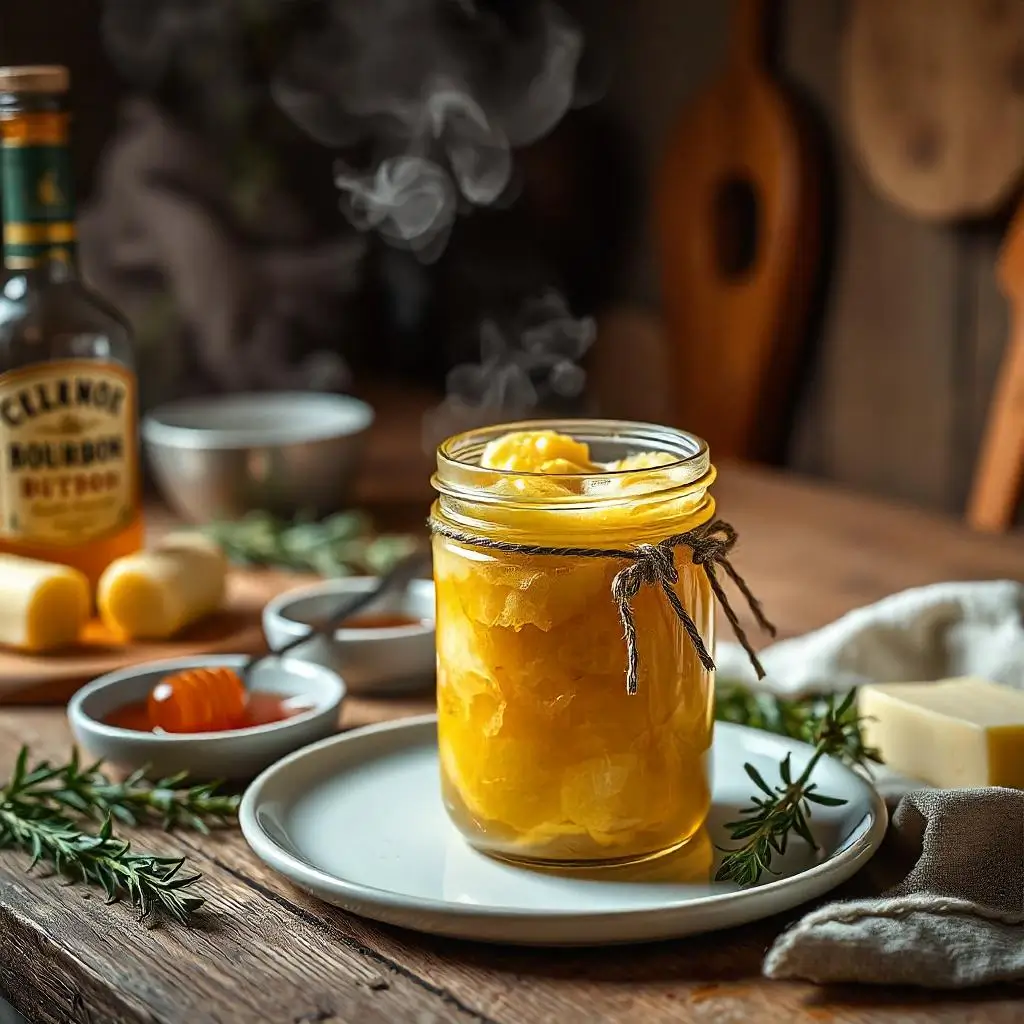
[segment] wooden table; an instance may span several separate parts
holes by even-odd
[[[124,906],[107,907],[95,895],[23,873],[24,858],[0,853],[0,989],[33,1021],[87,1024],[173,1022],[177,1024],[312,1024],[319,1021],[364,1024],[436,1024],[474,1021],[507,1024],[588,1024],[853,1022],[1010,1024],[1024,1018],[1019,990],[1007,988],[955,995],[769,982],[759,976],[764,949],[798,912],[727,932],[645,947],[596,951],[538,951],[492,948],[434,939],[364,922],[308,898],[260,866],[236,833],[207,838],[148,833],[137,842],[160,852],[185,854],[205,876],[209,910],[202,927],[187,932],[172,926],[143,932]],[[904,587],[947,579],[1024,577],[1024,542],[969,534],[956,524],[759,471],[725,466],[717,490],[722,513],[743,535],[736,560],[786,635],[812,629],[849,609]],[[0,711],[0,772],[5,771],[20,743],[29,741],[38,755],[64,757],[70,740],[59,708],[12,708]],[[391,471],[376,492],[364,495],[384,517],[407,521],[425,514],[426,487],[388,489]],[[344,719],[350,725],[422,711],[424,702],[349,701]],[[847,895],[869,890],[878,859],[842,890]]]

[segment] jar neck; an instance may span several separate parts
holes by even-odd
[[[549,546],[616,548],[642,542],[655,542],[701,525],[714,514],[714,502],[708,491],[716,476],[705,441],[688,433],[654,424],[622,421],[578,419],[506,424],[483,428],[452,437],[438,448],[437,471],[432,481],[439,496],[433,512],[446,525],[472,535]],[[563,436],[587,447],[586,470],[565,474],[490,468],[483,455],[489,444],[520,435],[528,447],[546,435]]]
[[[8,270],[53,270],[53,276],[62,279],[72,276],[76,260],[77,236],[75,222],[74,191],[69,142],[69,115],[64,109],[53,109],[53,101],[44,109],[34,109],[27,97],[18,97],[19,103],[0,105],[0,188],[3,198],[3,263]]]
[[[471,535],[531,544],[617,548],[638,543],[656,543],[674,534],[688,531],[710,520],[715,514],[715,501],[709,490],[716,476],[713,466],[700,481],[652,494],[625,495],[618,499],[518,502],[487,496],[467,497],[441,493],[432,508],[432,515],[446,525]]]

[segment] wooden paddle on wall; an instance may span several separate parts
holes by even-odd
[[[1024,4],[1018,0],[853,0],[842,52],[844,91],[853,146],[867,175],[882,195],[912,214],[925,219],[948,219],[986,215],[998,209],[1012,196],[1024,171]]]
[[[820,214],[819,172],[807,134],[791,101],[771,76],[767,57],[769,20],[777,5],[761,0],[735,0],[728,51],[723,69],[684,111],[672,134],[658,183],[655,210],[660,248],[662,297],[670,343],[675,356],[676,411],[679,424],[704,436],[717,456],[770,461],[779,458],[792,402],[807,314],[818,265]]]

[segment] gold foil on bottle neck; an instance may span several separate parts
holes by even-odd
[[[17,66],[0,67],[0,93],[51,94],[60,94],[68,91],[70,84],[70,76],[67,67],[57,65]]]

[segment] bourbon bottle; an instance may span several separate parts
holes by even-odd
[[[137,432],[137,391],[130,329],[119,313],[81,282],[76,271],[76,233],[69,142],[68,71],[62,67],[0,67],[0,188],[3,216],[3,272],[0,276],[0,552],[63,563],[83,571],[94,584],[108,563],[143,546],[143,528]]]

